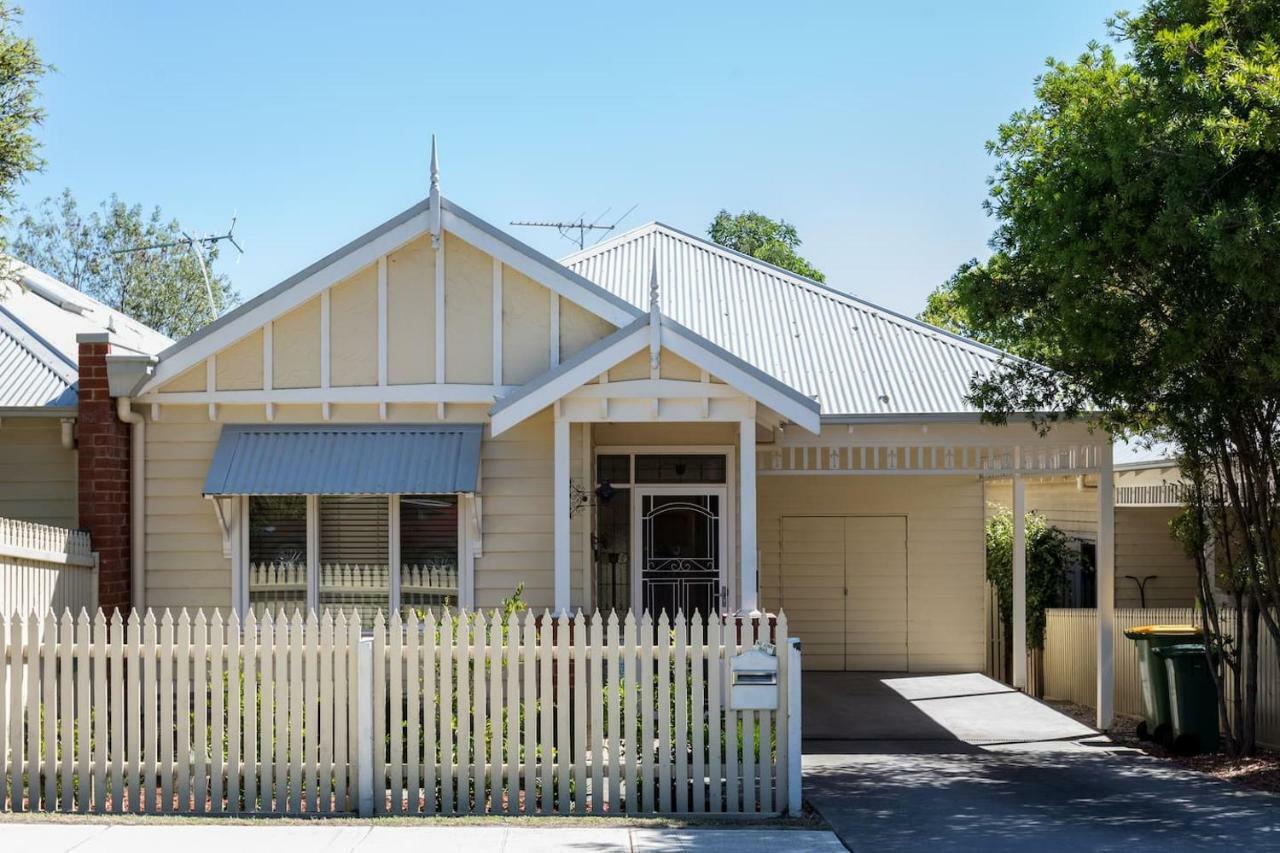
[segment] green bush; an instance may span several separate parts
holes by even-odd
[[[1027,644],[1030,649],[1043,649],[1046,621],[1045,610],[1060,603],[1060,597],[1067,571],[1077,557],[1068,536],[1060,529],[1049,524],[1043,515],[1030,511],[1025,517],[1027,556]],[[1000,618],[1007,632],[1011,632],[1013,609],[1012,591],[1013,513],[1005,509],[986,523],[986,573],[988,581],[998,592]]]

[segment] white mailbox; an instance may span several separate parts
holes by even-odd
[[[730,662],[731,674],[729,689],[729,707],[734,710],[776,710],[779,706],[779,667],[775,648],[771,644],[761,643],[733,657]]]

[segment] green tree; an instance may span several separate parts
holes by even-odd
[[[1044,516],[1034,512],[1025,514],[1027,557],[1027,644],[1029,649],[1039,649],[1044,647],[1047,608],[1060,604],[1066,573],[1077,557],[1068,537],[1062,530],[1049,524]],[[1000,616],[1007,636],[1011,636],[1013,608],[1012,587],[1013,515],[1008,509],[1003,509],[986,523],[986,576],[998,595]]]
[[[226,277],[211,271],[217,256],[216,246],[205,250],[205,263],[209,266],[213,297],[212,307],[200,262],[189,246],[181,244],[185,233],[177,221],[164,219],[158,206],[146,214],[140,205],[128,205],[114,196],[86,215],[82,213],[69,189],[56,199],[45,199],[35,211],[25,211],[13,237],[12,253],[20,259],[174,339],[189,335],[239,300]],[[128,250],[165,243],[177,244],[138,252]]]
[[[774,220],[755,211],[748,211],[734,215],[723,209],[715,217],[708,229],[708,235],[718,244],[819,282],[825,281],[825,276],[795,251],[802,244],[795,227],[784,220]]]
[[[31,39],[20,36],[16,31],[22,10],[0,0],[0,227],[6,223],[8,210],[15,196],[16,188],[26,174],[41,167],[42,162],[37,153],[38,147],[33,131],[43,120],[44,113],[37,103],[37,85],[47,68],[39,56]],[[0,250],[5,244],[0,233]]]
[[[1153,434],[1179,447],[1185,469],[1203,478],[1197,492],[1215,505],[1198,514],[1202,540],[1223,538],[1218,519],[1233,518],[1238,542],[1234,559],[1265,629],[1280,640],[1280,333],[1280,0],[1150,0],[1137,15],[1118,14],[1109,24],[1113,40],[1129,52],[1123,60],[1112,44],[1091,44],[1075,62],[1051,61],[1035,86],[1035,103],[1003,123],[989,148],[996,161],[987,206],[996,222],[990,260],[956,282],[956,297],[977,331],[997,336],[1012,323],[1027,351],[1048,368],[1014,362],[973,388],[973,400],[996,422],[1016,411],[1097,412],[1097,421],[1119,433]],[[1253,705],[1247,701],[1241,730],[1229,738],[1234,749],[1253,751]],[[1245,647],[1256,643],[1246,616],[1238,626]],[[1204,619],[1211,630],[1213,603],[1202,589]]]
[[[1037,351],[1038,340],[1024,328],[1025,319],[1008,315],[990,316],[979,314],[983,307],[963,297],[966,289],[991,283],[998,287],[1002,258],[998,255],[984,264],[973,258],[960,266],[950,279],[928,295],[925,309],[918,315],[918,319],[953,333],[967,337],[1025,358],[1036,358],[1043,355]]]

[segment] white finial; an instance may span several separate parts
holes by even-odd
[[[432,133],[430,163],[430,186],[429,195],[431,230],[433,248],[439,249],[442,230],[442,218],[439,169],[436,136]]]

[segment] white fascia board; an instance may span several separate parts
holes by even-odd
[[[821,434],[821,420],[818,406],[811,401],[802,402],[793,395],[785,393],[757,374],[753,368],[745,367],[711,350],[694,334],[675,324],[663,324],[663,346],[669,350],[708,372],[813,434]]]
[[[428,212],[424,210],[381,232],[347,252],[341,252],[319,267],[306,271],[303,277],[285,282],[265,294],[268,298],[252,301],[213,324],[213,328],[190,343],[180,342],[171,355],[160,353],[160,360],[152,377],[139,391],[139,395],[147,393],[180,374],[211,355],[257,330],[266,323],[305,303],[327,289],[426,232],[428,227]]]
[[[443,225],[445,230],[499,260],[561,296],[619,327],[623,327],[633,322],[645,313],[623,300],[569,270],[557,262],[540,257],[532,250],[498,232],[467,212],[446,201],[443,207]]]
[[[491,412],[491,435],[496,436],[520,423],[647,346],[648,342],[648,325],[637,323],[631,331],[609,346],[580,361],[564,363],[549,380],[507,405],[500,404]]]

